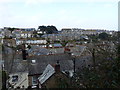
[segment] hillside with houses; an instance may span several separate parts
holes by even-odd
[[[94,29],[90,29],[68,28],[63,28],[59,32],[55,26],[39,26],[38,29],[32,28],[17,28],[5,27],[0,29],[0,35],[1,49],[0,58],[1,56],[0,68],[2,72],[2,86],[3,90],[7,88],[10,89],[21,88],[28,89],[28,90],[32,88],[106,88],[104,87],[111,88],[118,88],[120,84],[117,80],[118,73],[118,69],[116,69],[119,63],[118,59],[119,59],[118,55],[119,39],[119,32],[117,31],[104,30]]]

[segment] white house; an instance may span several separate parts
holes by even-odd
[[[9,75],[10,79],[9,77],[8,82],[13,88],[18,88],[16,87],[24,88],[22,87],[27,88],[28,86],[28,72],[21,72],[23,73],[19,72],[18,73],[14,73]],[[9,88],[11,88],[10,86]]]

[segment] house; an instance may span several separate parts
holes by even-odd
[[[49,54],[49,50],[43,47],[42,47],[35,45],[31,45],[31,47],[28,51],[29,56],[38,55],[38,56],[41,55],[48,55]]]
[[[70,55],[64,54],[58,54],[54,55],[49,55],[35,56],[29,57],[28,60],[30,61],[29,64],[29,76],[28,74],[29,82],[29,86],[33,87],[34,86],[38,84],[37,78],[41,75],[43,74],[44,70],[47,66],[48,64],[55,65],[57,60],[59,60],[59,62],[61,66],[61,71],[67,73],[69,73],[69,76],[73,71],[73,62],[69,56]]]
[[[21,37],[24,38],[29,38],[33,37],[33,31],[22,31],[21,33]]]
[[[12,32],[13,36],[13,37],[20,38],[21,38],[21,32],[23,32],[19,29],[17,29]]]
[[[60,64],[58,63],[56,64],[54,65],[56,66],[53,66],[49,64],[48,64],[43,73],[38,79],[39,81],[39,87],[42,88],[66,88],[70,87],[70,80],[69,76],[68,76],[60,70]]]
[[[45,40],[50,39],[52,41],[58,41],[62,38],[61,34],[45,34],[40,37],[47,39]]]
[[[16,42],[15,39],[3,39],[3,41],[2,41],[4,45],[10,46],[14,46],[12,47],[16,46]]]
[[[24,44],[35,45],[40,45],[38,46],[42,45],[40,46],[46,46],[44,45],[48,42],[45,40],[38,40],[26,39],[16,39],[16,45]]]
[[[5,29],[1,28],[0,29],[0,38],[4,38],[4,34],[3,30]]]
[[[40,45],[44,44],[42,45],[47,44],[47,41],[45,40],[26,40],[26,44],[37,44],[35,45],[39,44],[37,45],[42,44]]]
[[[66,53],[57,53],[48,55],[42,54],[44,55],[31,55],[27,57],[27,60],[22,60],[22,59],[17,57],[17,55],[14,56],[16,57],[13,62],[12,59],[12,55],[11,58],[11,60],[9,59],[10,60],[6,59],[9,58],[10,56],[6,57],[5,58],[6,60],[5,61],[6,65],[5,63],[5,68],[9,73],[10,74],[17,73],[21,72],[22,73],[28,72],[28,86],[33,87],[37,85],[38,85],[38,77],[39,77],[43,74],[44,70],[47,66],[49,63],[53,68],[54,66],[59,59],[60,69],[60,71],[63,73],[59,75],[61,76],[62,74],[64,77],[63,72],[66,74],[68,74],[71,78],[73,74],[74,65],[73,58],[75,58],[75,70],[79,72],[82,67],[83,65],[83,67],[88,66],[91,58],[91,52],[90,54],[86,47],[87,46],[77,46],[75,47],[69,47],[71,53],[71,54]],[[45,48],[43,49],[42,49],[39,51],[44,52],[45,51],[46,53],[46,49]],[[36,49],[37,51],[38,49],[38,52],[40,48]],[[85,53],[89,53],[89,55],[87,54]],[[33,46],[32,49],[34,50]],[[11,53],[8,53],[9,55]],[[21,55],[18,56],[21,57]],[[70,55],[73,54],[75,55]],[[7,49],[6,47],[5,49]],[[55,49],[57,49],[56,47]],[[10,50],[8,51],[10,52]],[[44,51],[40,51],[42,50]],[[26,85],[25,87],[27,87]],[[64,49],[63,50],[64,52]]]
[[[9,29],[9,27],[4,27],[3,34],[5,38],[11,38],[12,37],[12,33]]]
[[[83,68],[87,67],[85,68],[91,68],[93,63],[92,60],[92,55],[87,46],[83,45],[76,45],[76,47],[69,47],[70,51],[70,54],[72,58],[72,60],[75,60],[74,65],[75,65],[74,68],[75,66],[75,71],[78,72],[80,72]]]
[[[7,80],[8,82],[7,83],[9,88],[19,88],[17,87],[22,88],[27,88],[28,86],[28,72],[21,72],[17,73],[13,73],[9,75],[9,79]]]
[[[33,37],[33,33],[35,29],[33,28],[16,28],[12,33],[14,37],[19,38],[29,38]]]
[[[65,36],[66,34],[69,38],[68,39],[70,39],[70,38],[73,39],[80,39],[78,38],[82,35],[96,35],[104,32],[108,34],[112,34],[115,32],[113,31],[104,30],[98,29],[86,29],[72,28],[64,28],[61,30],[61,34]],[[71,37],[72,35],[72,38]]]
[[[50,44],[49,47],[46,47],[46,45],[30,45],[31,47],[28,51],[29,56],[36,55],[43,55],[56,54],[63,54],[64,52],[64,46],[63,48],[61,44]]]
[[[49,48],[61,48],[63,46],[59,43],[55,43],[53,44],[49,44]]]
[[[29,59],[30,63],[33,59],[34,61],[35,62],[28,65],[30,65],[29,68],[30,66],[29,71],[30,71],[29,74],[29,78],[30,80],[28,81],[33,80],[31,79],[35,77],[38,78],[38,76],[43,74],[45,66],[46,68],[48,64],[53,65],[54,65],[57,60],[59,60],[60,65],[61,67],[61,71],[67,73],[69,73],[69,77],[71,72],[73,73],[74,65],[73,59],[74,60],[75,58],[75,70],[76,72],[80,72],[81,69],[85,67],[90,68],[88,67],[92,67],[92,56],[90,52],[87,48],[87,46],[82,45],[84,46],[69,47],[71,54],[66,53],[56,54],[47,55],[43,55],[37,56],[39,55],[30,56]],[[30,85],[34,86],[34,84],[32,85],[31,81],[30,84]],[[38,83],[36,80],[36,84]]]
[[[54,65],[55,64],[57,60],[59,60],[61,67],[61,71],[67,73],[69,72],[70,74],[69,73],[70,77],[72,72],[73,72],[73,62],[69,56],[70,55],[64,54],[59,54],[55,55],[43,55],[39,56],[33,55],[35,56],[30,56],[26,59],[28,60],[16,59],[14,59],[14,61],[4,61],[6,62],[5,65],[5,70],[9,73],[10,77],[10,79],[8,79],[8,82],[14,86],[13,88],[18,88],[16,87],[20,86],[20,88],[24,85],[25,89],[27,87],[33,87],[38,84],[38,77],[43,74],[44,70],[48,64]],[[27,80],[29,82],[25,84],[23,84],[27,81],[24,82],[23,83],[24,77],[21,76],[24,74],[26,74],[23,76],[27,76]],[[12,78],[17,78],[20,80],[17,81],[14,83],[12,81]],[[11,86],[7,87],[10,88],[11,88]],[[22,78],[20,79],[18,78],[20,77]],[[7,57],[6,59],[8,60]],[[9,62],[9,64],[7,63]]]

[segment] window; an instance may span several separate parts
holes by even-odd
[[[18,75],[14,75],[16,76],[12,76],[12,82],[17,82],[18,80]]]
[[[33,76],[32,79],[32,85],[37,85],[38,83],[38,77],[37,76]]]

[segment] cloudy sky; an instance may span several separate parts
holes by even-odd
[[[94,29],[98,29],[117,30],[118,28],[118,1],[120,0],[0,0],[0,26],[1,28],[6,27],[23,27],[27,28],[29,27],[38,28],[38,26],[45,25],[52,25],[56,26],[59,30],[62,28],[75,28]]]

